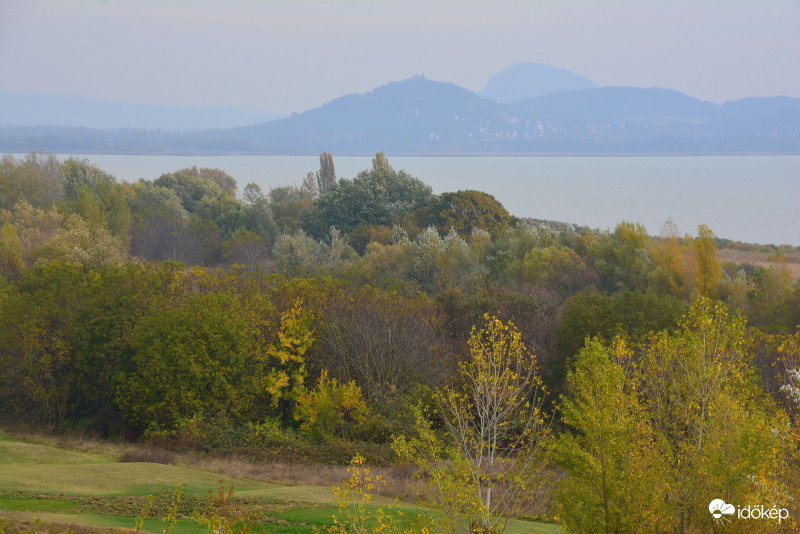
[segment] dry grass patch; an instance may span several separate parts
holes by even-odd
[[[763,252],[726,248],[718,250],[718,256],[721,263],[732,263],[736,265],[751,265],[761,267],[769,267],[776,264],[773,262],[769,262],[770,258],[774,256],[775,252]],[[786,265],[793,279],[800,279],[800,253],[789,253],[784,256],[786,261]]]
[[[312,464],[300,464],[273,462],[256,463],[240,458],[215,458],[192,453],[180,456],[179,463],[193,468],[227,475],[232,477],[253,479],[282,485],[297,486],[316,486],[328,488],[340,484],[349,477],[347,467]],[[401,465],[393,467],[371,467],[372,473],[380,476],[388,482],[385,487],[375,488],[376,493],[389,497],[414,501],[419,496],[413,480],[413,470],[406,466]]]
[[[177,455],[173,452],[152,446],[143,446],[138,447],[130,447],[123,452],[120,458],[120,462],[124,463],[141,462],[154,463],[166,465],[172,465],[176,463]]]

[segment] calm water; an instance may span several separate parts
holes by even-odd
[[[643,223],[651,234],[658,234],[666,219],[672,219],[683,233],[695,234],[698,224],[707,224],[718,236],[750,242],[800,245],[800,156],[605,157],[388,157],[394,169],[403,169],[432,186],[437,193],[462,189],[477,189],[493,194],[513,215],[575,223],[601,229],[612,228],[622,220]],[[83,156],[120,179],[130,182],[143,178],[152,180],[164,173],[192,166],[219,168],[236,178],[241,190],[248,182],[255,182],[266,191],[272,187],[301,183],[305,173],[319,169],[319,159],[312,156],[154,156],[91,155]],[[333,157],[338,178],[351,178],[371,165],[371,157]]]

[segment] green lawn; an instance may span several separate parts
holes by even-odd
[[[265,517],[263,528],[273,534],[311,534],[314,527],[321,528],[332,523],[332,515],[336,513],[335,500],[330,488],[311,486],[288,486],[229,476],[179,466],[148,463],[119,463],[116,458],[107,455],[77,452],[44,445],[20,442],[5,436],[0,436],[0,516],[16,520],[32,520],[38,518],[49,523],[77,524],[117,529],[133,527],[148,495],[156,495],[156,504],[151,518],[145,520],[143,530],[150,532],[161,532],[166,525],[159,519],[169,505],[171,494],[179,483],[184,486],[184,496],[179,513],[185,517],[179,520],[175,532],[179,534],[204,533],[203,526],[190,519],[191,514],[204,508],[209,488],[215,493],[220,480],[227,487],[235,486],[235,497],[250,505],[261,507]],[[561,532],[556,526],[526,522],[515,522],[506,530],[511,534],[533,533],[542,534]],[[389,499],[376,497],[374,503],[378,505],[392,503]],[[416,507],[404,506],[406,513],[413,514]]]

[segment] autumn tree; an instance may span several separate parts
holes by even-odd
[[[309,171],[303,179],[300,187],[300,191],[305,194],[309,196],[312,200],[317,198],[319,195],[319,186],[316,177],[315,173]]]
[[[53,204],[47,211],[35,207],[24,199],[18,201],[11,210],[1,210],[0,218],[3,222],[12,224],[16,230],[21,252],[26,265],[30,266],[31,262],[30,255],[37,248],[55,235],[64,217]]]
[[[21,283],[25,289],[12,293],[0,302],[0,321],[4,325],[0,330],[0,406],[5,414],[13,414],[18,418],[46,425],[52,430],[61,427],[65,422],[74,385],[73,362],[71,358],[72,338],[71,331],[76,325],[73,311],[78,305],[85,271],[79,266],[55,264],[28,271]]]
[[[446,387],[437,394],[439,410],[446,426],[452,467],[444,467],[430,460],[441,456],[441,445],[430,435],[430,427],[423,419],[418,426],[420,438],[412,440],[398,439],[395,447],[403,458],[414,462],[425,470],[433,483],[434,501],[439,508],[451,510],[453,505],[460,508],[459,513],[466,514],[473,527],[485,532],[502,532],[510,520],[529,509],[544,481],[547,459],[544,450],[545,439],[549,432],[549,419],[542,410],[543,395],[535,359],[522,342],[520,332],[510,323],[506,324],[486,314],[484,327],[473,329],[469,342],[470,356],[458,366],[462,386],[457,389]],[[452,495],[458,495],[464,501],[452,503]],[[445,480],[451,481],[448,485],[434,484]],[[453,523],[451,531],[457,531],[458,523]],[[441,469],[453,471],[444,474]]]
[[[690,279],[690,268],[681,246],[680,235],[676,224],[669,220],[663,225],[660,237],[649,245],[649,254],[654,267],[650,277],[650,291],[660,295],[671,295],[686,299],[690,298],[690,291],[693,284]]]
[[[677,333],[661,332],[648,341],[641,360],[642,393],[656,430],[664,436],[669,448],[663,458],[669,462],[670,478],[666,500],[674,530],[707,529],[711,521],[707,508],[710,495],[724,496],[726,502],[779,502],[789,497],[778,476],[782,471],[782,452],[787,446],[784,436],[788,421],[765,396],[751,371],[752,352],[742,316],[730,316],[724,305],[702,299],[697,301],[681,322]],[[756,527],[748,524],[746,531],[753,532]]]
[[[698,228],[698,236],[690,241],[691,245],[691,255],[693,256],[694,264],[693,274],[694,278],[694,288],[697,295],[708,297],[714,297],[717,283],[720,278],[721,270],[716,245],[716,237],[707,225],[700,225]]]
[[[236,196],[237,188],[237,183],[235,179],[224,171],[217,168],[201,168],[199,171],[200,176],[208,179],[217,184],[220,188],[231,196]]]
[[[296,301],[292,308],[282,313],[280,317],[280,326],[275,339],[265,352],[269,356],[268,365],[269,369],[264,379],[264,386],[273,408],[280,408],[285,421],[289,419],[295,403],[305,390],[304,384],[307,373],[305,361],[305,354],[312,345],[314,337],[309,325],[309,312],[304,310],[300,301]]]
[[[335,378],[329,380],[327,370],[323,369],[315,388],[310,391],[301,386],[294,412],[294,418],[301,423],[301,430],[307,431],[313,436],[320,438],[337,435],[343,438],[347,437],[350,430],[365,422],[369,411],[367,406],[362,397],[360,388],[352,381],[340,384]]]

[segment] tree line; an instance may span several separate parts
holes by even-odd
[[[275,450],[307,451],[317,461],[339,461],[358,451],[374,462],[393,462],[399,454],[447,492],[428,491],[429,500],[458,524],[498,531],[513,514],[549,513],[574,531],[611,532],[709,529],[714,519],[706,509],[712,494],[729,502],[785,503],[798,518],[792,473],[799,469],[797,375],[800,364],[800,290],[780,249],[766,266],[720,264],[714,232],[702,225],[695,236],[683,235],[668,221],[659,237],[650,237],[640,224],[622,222],[611,232],[513,218],[492,196],[475,190],[436,194],[420,180],[394,168],[380,152],[370,168],[351,179],[337,179],[330,154],[297,185],[265,191],[250,183],[238,194],[236,179],[217,169],[184,169],[129,185],[86,161],[36,154],[0,159],[0,416],[57,430],[72,428],[181,447],[273,454]],[[474,394],[492,383],[500,400],[490,409]],[[482,416],[499,423],[492,437],[475,430]]]

